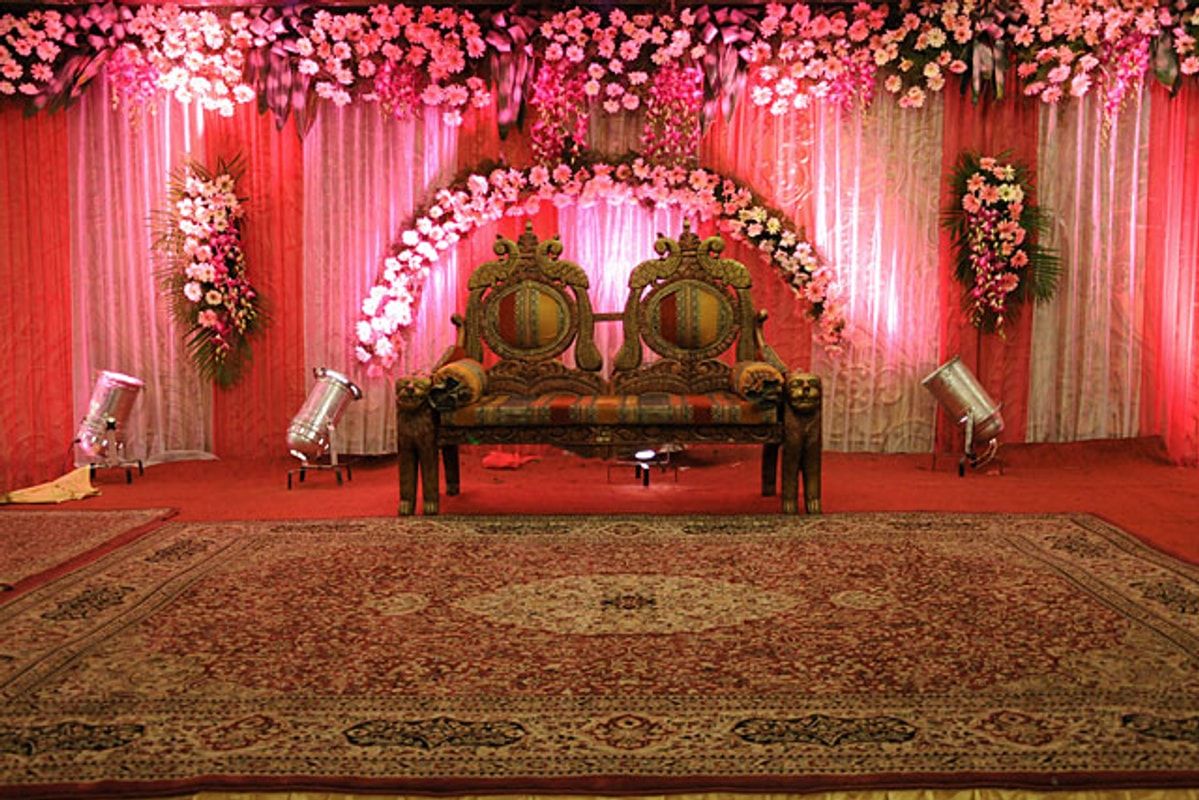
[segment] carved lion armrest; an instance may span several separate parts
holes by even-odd
[[[429,401],[433,408],[439,411],[451,411],[468,405],[480,399],[486,391],[487,376],[483,367],[477,360],[462,358],[443,365],[433,373],[428,394]]]
[[[739,361],[733,366],[731,374],[731,390],[743,399],[762,407],[777,406],[783,394],[785,378],[782,372],[771,364],[761,361]]]
[[[821,380],[817,375],[801,372],[790,372],[786,380],[785,404],[783,408],[784,430],[783,465],[782,473],[783,509],[785,513],[795,513],[798,509],[797,497],[800,478],[802,478],[804,509],[810,514],[821,514],[822,409],[823,397]]]

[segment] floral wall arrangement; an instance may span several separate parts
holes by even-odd
[[[212,172],[197,162],[186,163],[172,176],[166,209],[160,214],[155,249],[163,261],[162,282],[173,316],[183,329],[190,356],[200,374],[226,387],[236,383],[250,355],[249,341],[264,322],[259,296],[247,278],[247,266],[239,229],[246,208],[235,192],[240,166],[237,159],[228,163],[221,161]]]
[[[956,205],[945,212],[944,223],[951,233],[956,253],[956,278],[964,287],[963,306],[971,323],[981,329],[1003,335],[1005,323],[1026,300],[1047,301],[1056,290],[1060,266],[1059,257],[1036,240],[1048,230],[1048,217],[1044,210],[1035,206],[1027,167],[997,158],[967,152],[962,154],[951,178]]]

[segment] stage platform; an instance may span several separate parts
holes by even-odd
[[[1102,517],[1168,553],[1199,564],[1199,470],[1174,466],[1166,460],[1158,439],[1137,439],[1059,444],[1005,445],[998,464],[959,478],[955,455],[903,454],[896,455],[824,453],[824,513],[860,511],[1088,512]],[[759,496],[759,451],[752,446],[694,447],[677,456],[678,477],[655,470],[648,488],[635,478],[632,467],[612,467],[612,461],[584,458],[548,448],[510,448],[506,451],[538,457],[515,470],[484,469],[481,460],[493,448],[463,447],[461,495],[442,498],[442,514],[715,514],[778,513],[779,499]],[[392,516],[398,506],[398,480],[394,457],[352,457],[353,479],[339,486],[331,472],[311,472],[305,482],[287,490],[287,470],[297,466],[293,459],[262,461],[195,461],[153,465],[127,486],[123,471],[101,472],[96,479],[102,495],[63,507],[89,510],[170,507],[179,509],[178,521]]]

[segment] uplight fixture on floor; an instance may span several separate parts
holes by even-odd
[[[999,407],[965,364],[956,355],[923,380],[922,384],[930,391],[950,417],[965,428],[965,440],[964,453],[959,462],[959,476],[964,476],[967,462],[972,467],[977,468],[992,460],[998,451],[998,437],[1005,427]],[[986,441],[982,452],[976,452],[974,446],[976,441]]]
[[[349,402],[362,398],[361,390],[346,376],[338,372],[322,367],[313,370],[316,381],[303,405],[290,424],[286,439],[289,453],[301,461],[301,467],[288,471],[288,488],[292,489],[292,475],[298,472],[300,481],[304,482],[308,469],[334,470],[338,484],[342,484],[342,469],[349,480],[353,477],[348,464],[340,464],[334,439],[335,429]],[[313,463],[327,452],[331,455],[329,464]]]
[[[643,448],[630,453],[626,452],[618,456],[614,464],[609,465],[607,481],[611,482],[611,472],[613,467],[633,466],[635,479],[641,481],[642,485],[648,487],[650,483],[650,475],[651,467],[657,465],[664,473],[668,466],[674,466],[674,480],[678,483],[678,470],[677,465],[671,465],[671,454],[680,450],[678,445],[666,444],[651,448]]]
[[[140,474],[144,474],[144,466],[141,460],[126,460],[125,455],[125,433],[130,412],[144,384],[140,379],[114,371],[104,370],[99,373],[91,396],[87,413],[81,422],[72,445],[77,445],[88,464],[93,477],[97,467],[125,468],[127,484],[132,482],[132,466],[136,465]]]

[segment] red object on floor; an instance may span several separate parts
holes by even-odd
[[[506,452],[497,450],[486,453],[481,460],[481,467],[488,469],[517,469],[528,463],[539,460],[539,456],[532,456]]]
[[[1046,445],[1013,445],[1002,448],[1003,473],[990,468],[958,478],[956,457],[933,456],[825,453],[823,504],[825,513],[887,510],[1005,512],[1092,512],[1166,552],[1199,564],[1199,470],[1176,467],[1167,462],[1159,439],[1141,439]],[[680,478],[641,484],[629,468],[544,448],[541,460],[512,471],[485,470],[480,463],[488,448],[462,447],[460,496],[441,498],[442,514],[778,514],[780,498],[760,496],[760,452],[751,446],[695,447],[680,455]],[[394,457],[354,460],[353,479],[340,486],[329,472],[314,472],[289,492],[285,475],[294,461],[199,461],[150,466],[128,486],[121,471],[101,471],[96,481],[104,494],[68,506],[78,509],[177,507],[180,520],[394,516],[398,503],[398,479]]]

